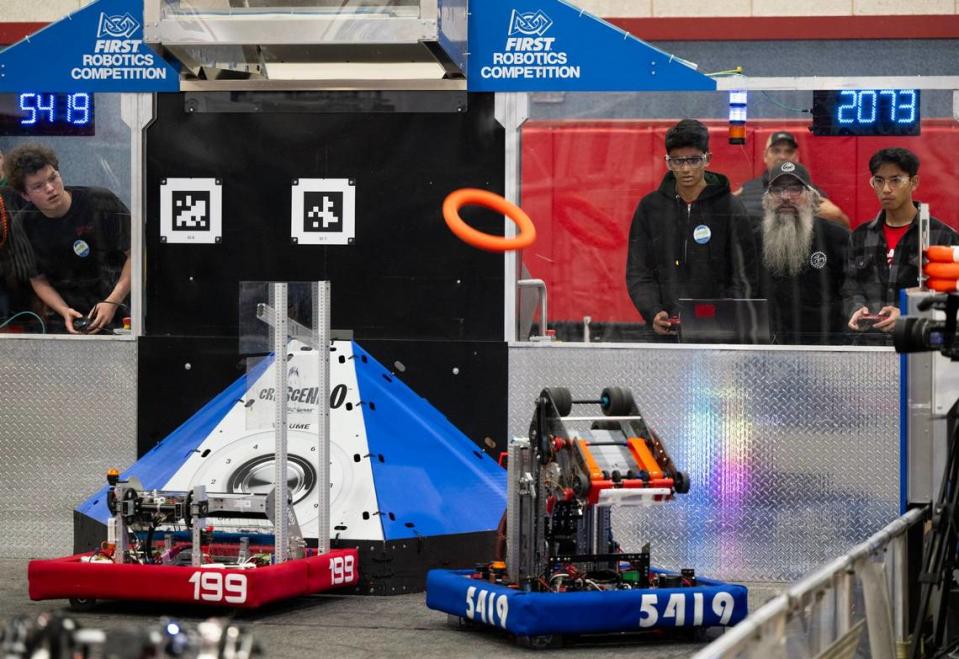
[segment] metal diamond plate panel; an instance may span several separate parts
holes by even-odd
[[[613,509],[613,532],[625,551],[638,551],[644,542],[651,541],[653,564],[668,568],[692,567],[703,574],[729,580],[791,581],[869,537],[899,515],[899,361],[892,351],[800,351],[534,345],[509,348],[509,418],[511,435],[526,436],[536,395],[545,386],[567,386],[575,398],[597,398],[605,386],[630,387],[640,410],[661,437],[679,468],[690,474],[691,492],[659,507]]]
[[[4,338],[0,343],[0,391],[4,392],[0,409],[0,498],[0,523],[5,555],[14,558],[53,557],[71,553],[73,545],[73,509],[103,484],[108,467],[125,468],[136,459],[136,343],[132,341],[90,340],[39,340]]]

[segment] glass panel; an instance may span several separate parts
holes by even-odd
[[[132,132],[121,117],[121,94],[106,94],[25,92],[0,95],[0,145],[5,159],[0,197],[3,201],[0,228],[0,321],[3,332],[103,335],[129,333],[133,314],[130,300],[132,256],[130,203],[132,195],[130,157]]]
[[[918,244],[915,230],[904,233],[891,260],[879,244],[883,224],[869,226],[883,208],[908,224],[918,211],[909,201],[929,203],[933,215],[954,226],[959,212],[959,194],[948,182],[948,162],[959,141],[959,130],[951,119],[951,93],[933,90],[869,91],[844,100],[837,91],[834,101],[855,105],[844,114],[865,119],[922,109],[920,137],[886,123],[878,127],[879,136],[849,135],[856,128],[838,124],[832,135],[811,133],[810,110],[823,108],[823,94],[808,91],[735,93],[554,93],[529,95],[529,119],[520,127],[520,202],[537,227],[537,243],[523,251],[520,279],[543,280],[547,290],[548,326],[559,340],[806,344],[888,345],[900,288],[917,285]],[[538,288],[531,285],[517,289],[517,325],[519,339],[539,338],[542,315]],[[881,150],[906,148],[922,164],[923,188],[909,194],[911,155],[885,150],[881,159],[903,185],[879,189],[871,182],[870,159]],[[932,243],[953,244],[959,239],[953,230],[938,225]],[[684,116],[699,119],[679,124]]]
[[[346,7],[341,0],[170,0],[162,4],[162,14],[165,18],[180,14],[190,14],[196,12],[206,12],[225,13],[233,15],[256,14],[267,12],[278,12],[296,14],[314,14],[318,13],[341,14],[385,14],[395,16],[406,16],[419,14],[420,0],[352,0]]]
[[[272,282],[241,282],[239,287],[240,335],[240,354],[245,357],[247,366],[242,395],[243,404],[239,416],[231,413],[195,454],[190,476],[181,475],[175,485],[183,490],[204,484],[208,491],[235,494],[266,494],[272,491],[276,467],[274,426],[277,416],[276,365],[280,364],[286,372],[287,392],[282,396],[287,402],[287,479],[299,524],[304,534],[316,538],[318,483],[329,477],[318,465],[320,406],[320,392],[328,388],[320,373],[322,352],[314,349],[314,302],[318,299],[317,282],[293,282],[287,284],[286,351],[278,361],[274,359],[275,300]],[[271,526],[267,521],[243,520],[242,528],[259,528],[268,533]],[[232,523],[220,520],[219,527],[232,528]]]

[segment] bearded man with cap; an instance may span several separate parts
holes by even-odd
[[[843,227],[817,216],[820,195],[811,185],[808,171],[800,164],[784,160],[769,171],[769,184],[762,198],[763,219],[757,229],[757,244],[761,245],[760,295],[769,301],[771,331],[775,342],[781,344],[838,343],[843,336],[845,323],[841,292],[849,232]]]
[[[746,181],[741,188],[733,193],[740,199],[750,216],[758,221],[763,215],[763,195],[770,182],[770,174],[777,165],[784,162],[799,163],[799,145],[794,135],[786,131],[778,131],[772,133],[767,140],[764,152],[764,162],[766,169],[762,176]],[[843,213],[841,209],[828,199],[823,191],[809,181],[809,185],[819,194],[819,204],[816,214],[823,219],[830,220],[848,228],[850,224],[849,218]]]

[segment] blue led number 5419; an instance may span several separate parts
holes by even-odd
[[[879,122],[886,122],[896,124],[912,124],[916,121],[918,100],[915,90],[845,90],[840,92],[840,103],[836,107],[836,122],[841,125],[870,125]]]
[[[20,126],[35,126],[41,123],[55,124],[62,121],[75,126],[86,126],[91,121],[90,102],[90,95],[86,93],[78,93],[63,95],[59,95],[51,93],[20,93],[19,98],[19,109],[26,114],[20,120]],[[62,104],[63,110],[58,110]]]

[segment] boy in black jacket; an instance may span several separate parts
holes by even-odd
[[[628,291],[633,303],[656,334],[663,336],[676,333],[668,319],[677,313],[677,299],[682,298],[746,298],[754,296],[756,275],[756,252],[748,216],[740,201],[732,196],[728,179],[724,175],[705,170],[709,161],[708,130],[697,120],[682,120],[666,133],[666,160],[669,170],[657,190],[645,196],[636,208],[630,231],[626,277]]]

